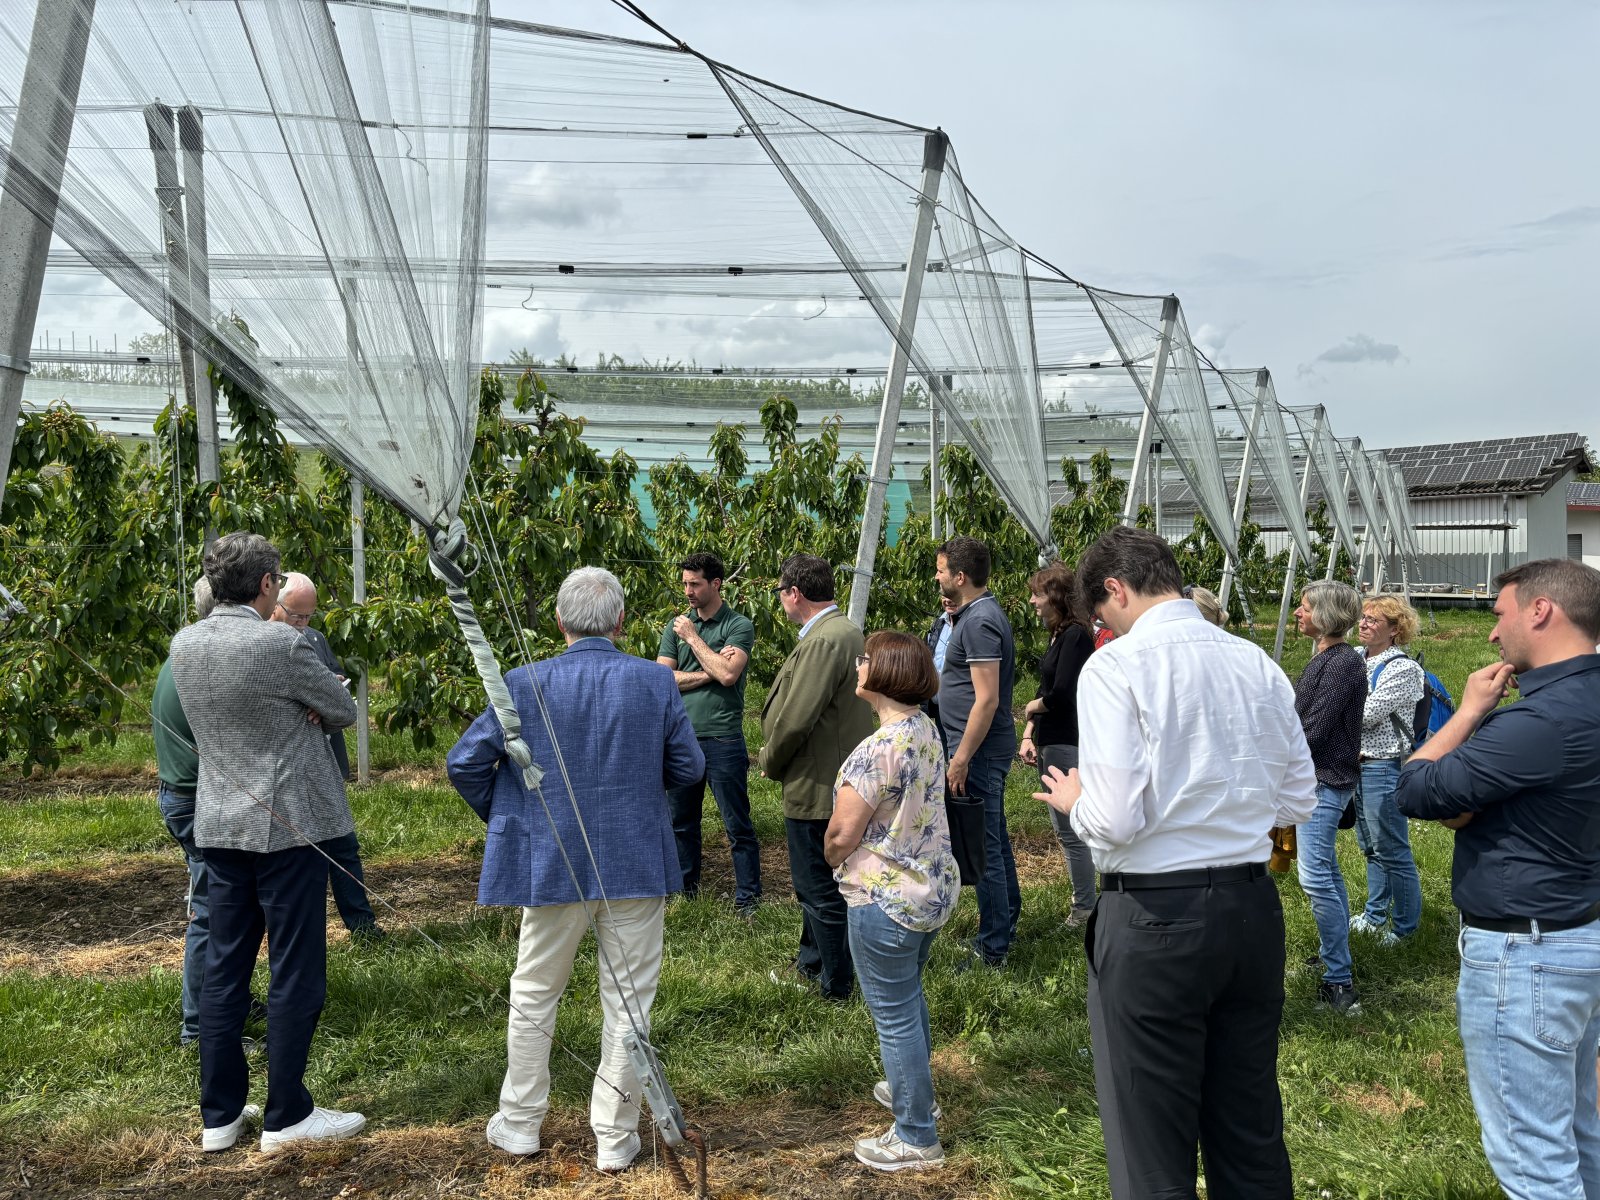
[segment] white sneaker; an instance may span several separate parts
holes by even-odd
[[[860,1139],[855,1144],[855,1157],[864,1164],[877,1170],[888,1171],[935,1168],[944,1165],[943,1148],[937,1141],[928,1147],[914,1147],[902,1141],[892,1126],[886,1133],[878,1137]]]
[[[884,1107],[892,1110],[893,1105],[892,1092],[890,1085],[887,1080],[880,1080],[873,1087],[873,1098]],[[936,1121],[942,1119],[942,1111],[936,1100],[932,1108],[932,1118]]]
[[[513,1129],[504,1114],[497,1112],[488,1122],[486,1130],[486,1138],[489,1144],[510,1154],[521,1156],[536,1153],[541,1149],[538,1134],[529,1135]]]
[[[222,1126],[204,1128],[202,1134],[202,1150],[207,1153],[224,1151],[233,1147],[247,1124],[260,1117],[261,1111],[259,1106],[247,1103],[233,1122]]]
[[[1391,948],[1399,944],[1404,940],[1390,929],[1382,929],[1378,934],[1378,944],[1382,947],[1387,948]]]
[[[1349,932],[1368,935],[1378,935],[1386,930],[1386,926],[1372,920],[1363,912],[1351,917],[1349,921]]]
[[[597,1169],[603,1172],[616,1173],[624,1171],[631,1167],[641,1151],[642,1147],[641,1137],[636,1133],[630,1134],[621,1147],[613,1152],[601,1152],[597,1158]]]
[[[362,1114],[314,1107],[311,1113],[298,1123],[279,1131],[262,1131],[260,1149],[263,1154],[273,1154],[298,1142],[335,1141],[352,1137],[365,1128],[366,1120]]]

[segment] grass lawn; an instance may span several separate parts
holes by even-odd
[[[116,746],[78,755],[53,779],[0,781],[0,1194],[188,1196],[652,1196],[677,1194],[669,1175],[650,1167],[613,1181],[594,1172],[586,1117],[589,1071],[558,1049],[545,1155],[515,1163],[482,1143],[504,1065],[504,986],[516,952],[514,914],[472,905],[484,828],[441,780],[437,751],[418,755],[395,739],[375,738],[379,782],[351,793],[372,884],[390,940],[366,947],[330,933],[328,998],[308,1078],[318,1101],[367,1112],[369,1135],[338,1147],[268,1160],[247,1150],[201,1159],[194,1056],[176,1047],[184,869],[156,814],[147,733],[130,726]],[[880,1075],[871,1018],[860,1003],[833,1008],[766,979],[793,952],[800,916],[788,893],[781,809],[774,785],[752,781],[768,902],[751,926],[732,916],[728,857],[709,801],[703,898],[671,905],[654,1031],[671,1083],[712,1146],[711,1189],[718,1196],[1105,1196],[1105,1171],[1093,1090],[1081,935],[1063,928],[1071,892],[1029,769],[1016,768],[1007,795],[1024,893],[1022,924],[1008,970],[958,973],[959,942],[976,931],[972,892],[937,941],[926,977],[948,1168],[934,1175],[879,1176],[853,1163],[849,1140],[888,1125],[868,1091]],[[1455,918],[1448,895],[1450,833],[1436,826],[1413,826],[1426,914],[1417,939],[1387,952],[1364,940],[1353,945],[1363,1012],[1347,1020],[1313,1008],[1317,974],[1298,965],[1317,948],[1310,910],[1292,876],[1279,880],[1289,927],[1289,973],[1280,1068],[1297,1197],[1489,1197],[1499,1195],[1480,1151],[1453,1016]],[[1422,641],[1431,666],[1458,696],[1466,671],[1493,660],[1486,614],[1442,613]],[[581,957],[556,1029],[561,1046],[588,1063],[596,1057],[599,1017],[593,957]],[[1354,904],[1364,896],[1364,866],[1351,836],[1340,847]],[[1291,637],[1289,669],[1304,665],[1308,646]]]

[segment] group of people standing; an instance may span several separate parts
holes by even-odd
[[[1412,744],[1423,672],[1402,650],[1417,628],[1406,605],[1329,582],[1308,586],[1295,617],[1316,650],[1297,686],[1256,644],[1225,631],[1214,596],[1185,584],[1170,546],[1150,532],[1117,527],[1088,549],[1075,570],[1052,564],[1029,579],[1030,600],[1051,636],[1019,741],[1012,713],[1016,649],[981,540],[958,536],[940,546],[933,569],[943,607],[925,636],[882,629],[867,637],[837,609],[832,565],[805,553],[785,558],[773,591],[799,634],[761,709],[762,749],[752,765],[742,729],[754,624],[723,600],[724,566],[713,553],[690,555],[678,567],[688,611],[664,629],[654,664],[621,651],[626,598],[611,572],[584,566],[561,583],[555,609],[566,652],[505,676],[542,783],[514,769],[493,707],[477,718],[447,755],[449,779],[488,826],[478,902],[523,909],[510,993],[507,1070],[486,1138],[508,1154],[536,1153],[549,1100],[551,1029],[584,932],[595,933],[604,1024],[590,1110],[600,1170],[624,1170],[642,1151],[634,1037],[645,1038],[661,970],[667,897],[701,888],[701,805],[709,784],[732,849],[734,911],[751,918],[762,901],[760,853],[749,811],[750,767],[781,786],[791,881],[803,915],[796,953],[771,979],[837,1002],[859,988],[876,1028],[885,1077],[872,1089],[894,1124],[854,1145],[860,1162],[887,1172],[942,1163],[923,969],[966,881],[975,886],[980,920],[962,967],[1004,968],[1022,902],[1004,811],[1005,779],[1017,758],[1037,768],[1073,883],[1069,924],[1084,928],[1096,1086],[1114,1197],[1194,1196],[1199,1154],[1211,1197],[1287,1197],[1293,1194],[1275,1061],[1285,989],[1283,909],[1267,864],[1274,847],[1294,843],[1319,934],[1320,1000],[1342,1013],[1357,1010],[1347,939],[1353,930],[1393,944],[1417,932],[1422,894],[1407,840],[1407,817],[1440,820],[1458,831],[1452,887],[1462,913],[1460,1015],[1471,1088],[1492,1166],[1512,1197],[1600,1195],[1600,1134],[1595,1075],[1600,1009],[1600,571],[1551,559],[1502,575],[1494,635],[1505,661],[1471,676],[1459,712],[1419,749]],[[322,927],[306,897],[327,887],[326,844],[352,828],[324,730],[353,720],[348,693],[302,638],[270,630],[286,581],[270,544],[243,533],[217,541],[205,560],[219,612],[174,640],[171,672],[184,707],[202,707],[193,818],[211,882],[213,944],[200,1019],[204,1148],[225,1149],[252,1118],[240,1044],[254,950],[269,932],[271,1061],[262,1148],[355,1132],[362,1118],[314,1107],[300,1077],[321,1002]],[[1353,822],[1368,865],[1367,903],[1353,916],[1334,855],[1337,830]],[[222,683],[268,698],[247,715]],[[951,833],[959,805],[981,813],[977,828]],[[1513,684],[1523,702],[1496,709]]]

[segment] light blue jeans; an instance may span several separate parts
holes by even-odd
[[[1596,1059],[1600,1038],[1600,921],[1571,930],[1538,934],[1504,934],[1463,927],[1459,938],[1460,970],[1456,1003],[1471,1092],[1486,1156],[1510,1200],[1600,1200],[1600,1117],[1597,1113]]]
[[[1352,965],[1349,947],[1349,906],[1345,884],[1338,864],[1336,843],[1339,821],[1355,789],[1337,789],[1318,783],[1316,808],[1308,821],[1297,828],[1297,870],[1300,883],[1310,902],[1319,937],[1319,952],[1324,968],[1324,981],[1336,984],[1352,983]]]
[[[931,1074],[931,1038],[928,1013],[921,977],[935,934],[908,929],[888,917],[876,903],[848,908],[848,938],[858,984],[877,1028],[882,1064],[891,1092],[896,1131],[902,1142],[915,1147],[928,1147],[939,1141],[933,1116],[934,1095]]]
[[[984,806],[986,862],[983,878],[975,889],[979,910],[979,923],[976,945],[984,960],[991,965],[1003,965],[1017,929],[1021,906],[1020,888],[1013,850],[1006,823],[1005,802],[1005,781],[1011,762],[1011,755],[997,755],[979,751],[970,764],[966,786],[969,797],[982,798]]]
[[[1392,906],[1393,932],[1399,938],[1415,933],[1421,920],[1422,898],[1419,874],[1410,848],[1408,820],[1398,809],[1395,795],[1400,772],[1400,759],[1363,761],[1357,805],[1357,841],[1367,861],[1367,898],[1363,915],[1371,923],[1380,927],[1389,924]]]
[[[187,918],[181,992],[182,1019],[180,1041],[186,1045],[199,1038],[199,999],[204,980],[209,927],[208,883],[204,859],[193,838],[195,797],[178,795],[163,783],[158,791],[158,806],[166,828],[183,850],[188,870],[189,884],[186,900]]]

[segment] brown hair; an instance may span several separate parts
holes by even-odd
[[[920,704],[932,698],[939,691],[939,676],[935,669],[931,652],[925,640],[907,633],[890,630],[881,630],[869,635],[865,644],[865,652],[869,659],[864,688],[897,703]]]
[[[1415,610],[1398,597],[1386,593],[1365,599],[1362,612],[1371,611],[1395,625],[1394,645],[1404,646],[1410,643],[1418,633],[1420,626],[1419,617]]]
[[[1034,573],[1028,580],[1029,592],[1045,598],[1044,620],[1047,630],[1053,635],[1072,623],[1088,628],[1088,623],[1080,610],[1080,601],[1074,573],[1060,561],[1054,562]]]
[[[1517,586],[1516,600],[1520,609],[1539,597],[1548,598],[1579,631],[1592,640],[1600,638],[1600,572],[1577,561],[1553,558],[1529,561],[1502,573],[1494,579],[1496,590],[1509,586]]]

